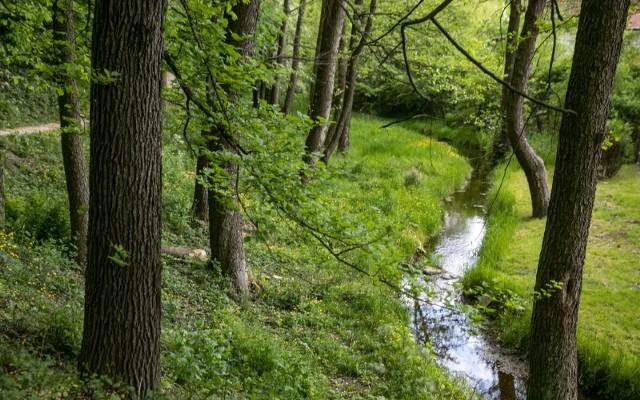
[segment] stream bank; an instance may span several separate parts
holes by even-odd
[[[430,261],[432,266],[425,270],[427,277],[422,281],[431,295],[427,302],[407,301],[412,317],[412,329],[418,343],[422,345],[431,345],[439,363],[454,375],[462,377],[481,398],[496,400],[519,400],[525,398],[525,386],[526,368],[524,363],[517,355],[498,346],[493,339],[481,332],[466,314],[458,309],[464,302],[459,283],[465,272],[476,264],[486,231],[487,212],[485,206],[486,195],[490,186],[489,172],[483,163],[483,157],[479,151],[465,147],[457,150],[471,161],[473,169],[471,175],[463,186],[444,201],[445,214],[443,230],[437,239]]]

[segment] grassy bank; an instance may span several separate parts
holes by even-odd
[[[608,399],[640,399],[640,322],[637,307],[640,302],[640,270],[638,264],[640,257],[640,192],[640,171],[634,166],[626,165],[614,179],[599,183],[586,257],[578,328],[580,371],[580,383],[584,391]],[[521,170],[514,167],[510,171],[490,216],[487,235],[478,266],[466,274],[464,283],[467,288],[477,287],[485,281],[494,290],[522,300],[523,310],[510,308],[498,320],[502,341],[526,351],[531,311],[531,300],[545,221],[530,219],[530,204],[526,180]]]
[[[427,350],[417,347],[409,329],[407,312],[395,293],[336,262],[300,230],[285,221],[272,220],[268,241],[257,240],[250,232],[247,241],[248,260],[259,288],[251,302],[238,304],[229,297],[227,283],[203,263],[163,256],[162,387],[167,398],[256,398],[309,399],[346,398],[447,399],[469,398],[463,387],[443,373]],[[0,234],[0,395],[4,399],[35,399],[82,398],[92,391],[99,398],[109,396],[108,383],[100,379],[81,381],[74,370],[81,337],[83,289],[81,269],[71,261],[72,252],[65,238],[68,231],[63,175],[56,134],[8,138],[9,157],[6,178],[10,230]],[[351,147],[348,156],[335,156],[330,169],[337,172],[326,179],[318,203],[333,211],[336,216],[357,214],[377,225],[381,220],[389,225],[387,241],[391,253],[405,259],[410,257],[418,246],[439,230],[443,212],[437,205],[468,174],[469,165],[448,146],[434,142],[432,149],[425,137],[403,128],[379,129],[381,121],[358,115],[353,121]],[[185,148],[167,145],[164,154],[164,244],[206,248],[206,229],[188,221],[194,162]]]

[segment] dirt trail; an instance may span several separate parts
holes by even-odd
[[[18,135],[38,133],[52,131],[60,128],[60,125],[57,123],[50,123],[44,124],[31,126],[27,126],[15,128],[5,129],[0,129],[0,136]]]

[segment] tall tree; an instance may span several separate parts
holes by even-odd
[[[532,217],[539,218],[546,216],[549,202],[549,194],[546,171],[543,160],[537,155],[527,139],[525,131],[524,108],[524,98],[510,90],[505,93],[506,97],[504,101],[506,132],[517,159],[526,176],[529,188],[532,206]],[[539,30],[539,20],[547,3],[547,0],[530,0],[525,13],[522,31],[516,51],[511,80],[511,85],[516,89],[524,93],[528,92],[528,83]]]
[[[313,89],[311,93],[311,100],[309,114],[317,123],[311,129],[307,137],[305,146],[306,152],[305,161],[310,165],[315,165],[316,157],[312,154],[322,150],[325,140],[327,128],[327,122],[331,109],[339,42],[342,23],[345,17],[345,9],[346,5],[344,0],[324,0],[322,6],[322,13],[319,31],[320,33],[314,66],[315,73]]]
[[[305,6],[306,0],[300,0],[297,12],[298,12],[293,44],[291,70],[283,110],[286,115],[292,112],[293,102],[295,95],[298,72],[300,64],[300,52],[304,19]]]
[[[348,140],[348,135],[352,112],[358,71],[358,65],[359,57],[363,50],[371,30],[373,19],[373,15],[376,9],[377,0],[371,0],[368,15],[364,16],[361,13],[356,20],[361,22],[367,20],[363,29],[354,27],[352,34],[353,39],[357,29],[361,34],[360,40],[351,53],[347,68],[347,75],[345,81],[345,89],[343,95],[342,106],[338,115],[333,134],[325,149],[323,160],[326,164],[333,153],[342,141],[346,147]],[[363,2],[359,0],[360,6]]]
[[[243,221],[240,212],[239,194],[237,193],[235,183],[240,172],[238,164],[227,160],[223,166],[229,178],[229,187],[232,193],[231,205],[229,199],[221,195],[219,191],[210,189],[208,194],[209,206],[209,219],[210,243],[212,258],[220,263],[223,272],[230,277],[235,288],[240,294],[245,295],[249,289],[248,269],[246,263],[243,232]],[[229,18],[229,24],[227,30],[227,41],[238,49],[244,61],[253,54],[253,39],[255,32],[260,4],[260,0],[252,0],[247,3],[240,1],[233,7],[232,12],[237,18]],[[227,125],[216,126],[217,132],[213,132],[209,141],[209,149],[215,152],[219,152],[225,148],[231,152],[236,151],[229,139],[237,140],[237,133],[230,131]],[[227,96],[231,104],[237,101],[239,94],[232,89],[227,89]]]
[[[503,78],[506,82],[511,83],[515,61],[515,51],[518,45],[518,33],[520,25],[522,10],[521,0],[509,0],[509,19],[505,43],[504,71]],[[510,89],[503,85],[500,108],[502,118],[501,129],[495,137],[493,142],[491,159],[494,164],[499,163],[505,156],[509,149],[509,138],[507,132],[506,115],[509,111],[509,101]]]
[[[276,62],[278,66],[283,66],[285,58],[286,39],[288,30],[288,19],[290,12],[290,0],[283,0],[283,9],[284,15],[279,34],[276,53]],[[274,84],[270,93],[270,98],[269,100],[271,104],[279,104],[280,98],[280,89],[279,74],[276,74]]]
[[[5,200],[4,179],[4,174],[5,152],[5,148],[4,141],[0,136],[0,230],[5,224]]]
[[[345,18],[341,29],[338,50],[338,56],[336,73],[332,103],[332,118],[327,130],[327,136],[325,140],[328,143],[334,135],[338,116],[342,106],[343,95],[346,87],[347,71],[347,64],[353,40],[347,43],[349,37],[353,38],[353,35],[347,37],[347,18]],[[363,0],[357,0],[355,5],[358,5]],[[352,25],[352,32],[356,27]],[[344,48],[348,45],[347,49]]]
[[[202,181],[205,175],[205,171],[209,166],[209,156],[205,150],[199,147],[196,159],[196,178],[194,188],[194,192],[191,210],[191,216],[194,220],[199,221],[207,222],[209,210],[208,205],[208,191]]]
[[[104,375],[131,386],[136,397],[143,397],[147,392],[158,388],[160,381],[160,352],[161,268],[160,252],[161,216],[161,103],[163,32],[162,26],[167,5],[167,0],[96,0],[93,29],[92,70],[105,79],[94,79],[91,86],[91,127],[89,247],[85,286],[84,331],[78,363],[82,371]]]
[[[605,135],[614,77],[620,54],[630,0],[583,0],[582,4],[570,78],[568,84],[565,107],[576,112],[562,116],[549,212],[539,261],[535,290],[540,292],[557,282],[562,285],[561,289],[552,291],[550,297],[543,296],[534,303],[530,340],[529,359],[530,369],[528,391],[528,400],[574,400],[578,399],[577,372],[576,330],[582,280],[582,273],[597,183],[597,168]]]
[[[75,33],[73,9],[73,0],[54,0],[52,13],[53,21],[54,50],[56,54],[56,64],[55,80],[59,89],[58,104],[60,123],[62,129],[61,143],[69,206],[71,233],[76,245],[77,251],[76,261],[81,265],[86,264],[87,252],[89,194],[83,147],[83,140],[79,133],[81,128],[81,117],[77,83],[73,73],[76,62],[75,45]]]

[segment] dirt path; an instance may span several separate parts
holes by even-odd
[[[51,131],[57,129],[61,126],[57,123],[47,123],[49,124],[44,124],[32,126],[28,126],[8,129],[0,129],[0,136],[18,135],[38,133]]]

